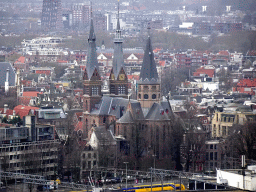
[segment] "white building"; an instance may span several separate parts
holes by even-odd
[[[235,169],[223,170],[217,170],[217,183],[220,184],[227,184],[228,186],[235,187],[241,189],[253,191],[256,191],[256,165],[252,166],[248,166],[248,169],[245,169],[245,174],[242,174],[242,169],[238,169],[234,170]]]

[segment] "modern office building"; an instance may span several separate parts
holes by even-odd
[[[61,29],[63,24],[62,19],[62,9],[61,0],[43,0],[42,17],[41,21],[41,25],[43,30],[50,30]]]

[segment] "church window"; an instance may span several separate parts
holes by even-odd
[[[125,85],[119,85],[118,90],[118,94],[125,94]]]
[[[88,127],[88,119],[86,117],[86,130]]]
[[[152,97],[152,99],[156,99],[156,94],[153,94]]]
[[[127,129],[125,125],[124,127],[124,136],[126,139],[127,135]]]
[[[140,95],[139,93],[138,98],[141,99],[141,94]]]
[[[110,87],[110,92],[111,94],[115,94],[115,87],[116,86],[112,85]]]
[[[144,94],[144,99],[148,99],[148,94]]]
[[[98,86],[92,86],[92,95],[98,95],[99,94],[99,90]]]
[[[106,117],[103,117],[103,124],[107,123],[106,122]]]
[[[85,110],[88,111],[88,104],[87,99],[85,105]]]

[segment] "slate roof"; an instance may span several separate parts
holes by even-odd
[[[91,114],[100,115],[112,115],[116,117],[118,119],[123,115],[124,115],[127,109],[130,100],[131,105],[131,109],[132,113],[134,119],[144,119],[144,117],[142,111],[141,106],[139,102],[135,100],[131,100],[119,97],[115,97],[103,96],[101,100],[96,109],[92,110]]]
[[[86,69],[89,80],[92,76],[95,69],[96,68],[99,73],[99,65],[97,60],[96,43],[96,37],[94,31],[93,23],[93,19],[91,19],[90,31],[88,41],[89,45],[88,49],[87,60]]]
[[[128,111],[116,122],[121,123],[133,123],[134,121],[132,115],[130,111]]]
[[[0,62],[0,86],[5,86],[6,76],[6,72],[8,68],[9,70],[9,86],[15,86],[15,70],[10,63],[4,62]]]
[[[108,130],[103,126],[99,127],[92,128],[94,129],[94,132],[100,144],[109,143],[107,144],[111,143],[114,143],[115,141],[115,140],[111,132],[109,131],[111,130]]]
[[[159,103],[154,103],[147,114],[145,118],[145,119],[150,120],[167,120],[174,119],[175,117],[175,115],[174,115],[170,105],[168,101],[164,101]]]
[[[140,81],[146,81],[153,82],[157,82],[158,78],[158,75],[154,58],[154,55],[151,43],[151,40],[149,36],[148,38],[145,51],[140,75]]]

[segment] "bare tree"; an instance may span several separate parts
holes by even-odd
[[[235,125],[229,129],[229,136],[227,140],[229,148],[228,146],[228,148],[233,151],[233,155],[232,153],[231,155],[238,157],[241,155],[246,155],[246,158],[256,160],[256,152],[255,148],[256,142],[256,122],[255,121],[251,122],[248,122],[244,125]]]

